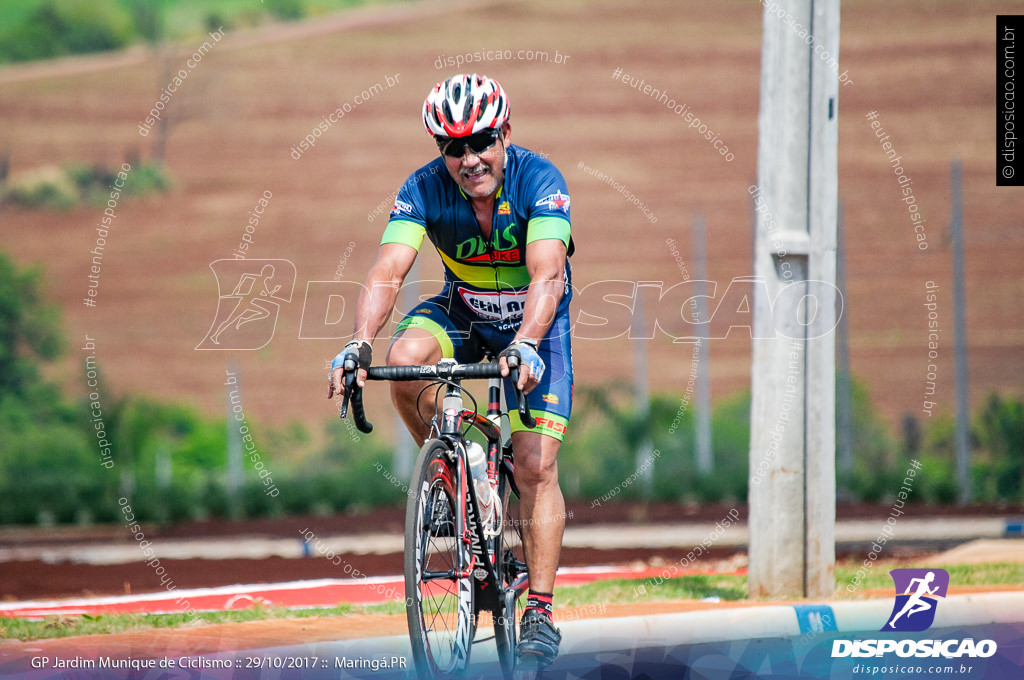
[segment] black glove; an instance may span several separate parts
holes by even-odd
[[[536,341],[530,340],[520,340],[512,343],[498,354],[499,358],[503,357],[518,356],[522,364],[530,368],[530,374],[538,381],[542,378],[545,371],[545,364],[538,354]]]
[[[340,368],[347,370],[345,364],[351,361],[355,364],[354,370],[363,369],[367,369],[371,366],[372,360],[372,346],[366,341],[357,339],[346,344],[342,351],[334,358],[328,378],[329,382],[329,391],[328,398],[332,398],[334,393],[333,382],[333,377],[334,371]]]

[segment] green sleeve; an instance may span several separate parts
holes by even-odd
[[[551,239],[557,239],[562,241],[568,249],[571,235],[571,226],[569,221],[559,217],[547,216],[542,216],[530,220],[528,224],[527,237],[527,244],[540,240]]]
[[[423,225],[407,220],[394,220],[389,222],[383,234],[381,241],[381,245],[389,243],[399,243],[407,245],[413,248],[418,252],[421,246],[426,232]]]

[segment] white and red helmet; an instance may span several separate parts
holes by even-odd
[[[499,130],[509,117],[509,107],[508,98],[497,81],[475,73],[470,75],[458,74],[438,83],[426,98],[423,108],[423,121],[428,132],[434,136],[461,137],[492,129]]]

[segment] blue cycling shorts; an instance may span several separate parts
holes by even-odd
[[[398,325],[396,333],[411,328],[421,328],[431,333],[440,343],[443,358],[453,358],[461,363],[473,363],[483,359],[485,350],[490,350],[495,356],[508,346],[514,338],[519,324],[483,320],[447,288],[440,294],[418,304]],[[527,430],[538,432],[563,442],[570,417],[573,397],[573,376],[568,295],[560,305],[549,331],[538,345],[538,352],[546,367],[543,377],[536,387],[526,396],[537,425],[531,430],[523,425],[516,414],[510,414],[512,432]],[[505,379],[505,394],[512,394],[512,382]]]

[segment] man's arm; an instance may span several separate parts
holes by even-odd
[[[387,243],[380,246],[376,262],[371,267],[357,303],[353,338],[372,343],[389,318],[397,300],[398,293],[418,254],[413,247],[399,243]],[[332,377],[335,393],[342,393],[342,368],[333,370]],[[360,387],[365,385],[366,372],[362,367],[357,376],[357,382]]]
[[[555,239],[545,239],[530,243],[526,250],[526,263],[531,282],[529,286],[525,303],[523,320],[515,339],[534,339],[538,341],[544,337],[551,326],[564,293],[564,268],[566,257],[566,247],[562,241]]]
[[[369,272],[363,289],[360,294],[357,305],[353,337],[372,342],[386,323],[396,303],[399,290],[417,257],[417,251],[411,247],[400,243],[388,243],[380,246],[377,259]]]
[[[514,340],[532,339],[538,342],[544,338],[552,324],[564,293],[564,270],[567,250],[563,241],[556,239],[543,239],[528,244],[526,250],[526,262],[531,281],[529,285],[525,303],[523,320]],[[528,393],[540,380],[527,371],[520,370],[519,387]],[[502,359],[502,374],[507,375],[507,363]]]

